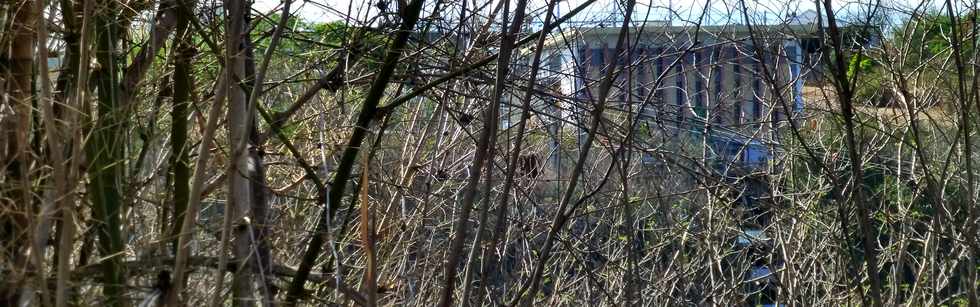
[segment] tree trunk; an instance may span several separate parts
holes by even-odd
[[[254,112],[258,97],[251,96],[261,94],[261,80],[257,80],[254,47],[250,34],[242,37],[245,56],[244,64],[245,74],[244,80],[247,91],[245,97],[247,112],[246,119],[249,123],[247,128],[248,134],[245,157],[249,162],[246,175],[249,183],[249,206],[247,214],[250,220],[240,234],[240,241],[249,242],[249,246],[241,248],[247,253],[236,257],[249,263],[243,263],[238,273],[241,277],[236,276],[236,291],[261,291],[264,305],[268,305],[271,299],[268,289],[267,274],[263,274],[270,266],[270,255],[265,239],[265,226],[268,209],[264,163],[260,147],[260,136],[256,126],[257,120]],[[251,18],[248,15],[244,16],[246,29],[251,28]],[[272,43],[267,51],[272,51],[276,46]],[[260,289],[254,289],[256,282]]]
[[[30,244],[21,244],[27,239],[29,218],[33,211],[31,207],[29,170],[30,160],[29,134],[32,116],[32,78],[33,50],[36,36],[33,29],[36,23],[32,1],[15,1],[9,9],[14,12],[11,28],[12,40],[9,47],[3,46],[4,51],[9,51],[0,58],[0,77],[7,93],[6,101],[0,101],[8,106],[1,107],[12,111],[0,113],[2,148],[0,155],[0,167],[4,167],[0,181],[10,183],[10,190],[5,189],[0,196],[0,208],[4,213],[0,225],[0,237],[4,255],[0,255],[0,259],[14,263],[15,267],[23,268],[27,263],[23,250]],[[0,289],[0,302],[7,301],[17,294],[20,287],[20,277],[11,276]]]
[[[246,33],[246,16],[249,11],[246,3],[238,1],[226,1],[225,5],[228,12],[226,39],[226,65],[229,76],[228,89],[228,104],[227,124],[230,155],[227,175],[229,187],[226,206],[224,227],[222,233],[222,246],[226,243],[229,235],[234,235],[233,252],[233,259],[239,266],[234,275],[232,295],[234,306],[252,306],[254,302],[254,293],[251,263],[248,259],[251,247],[250,226],[246,217],[251,207],[251,187],[248,176],[250,167],[247,153],[248,133],[251,122],[246,94],[242,86],[242,82],[248,82],[245,66],[247,55],[244,46],[244,37]],[[219,292],[222,283],[219,279]]]
[[[96,57],[100,66],[93,74],[98,89],[97,106],[98,119],[94,126],[92,139],[87,145],[87,153],[92,162],[88,169],[90,180],[89,192],[93,208],[93,217],[97,222],[98,247],[100,254],[108,259],[102,260],[103,286],[103,295],[107,298],[106,302],[111,306],[124,306],[125,275],[121,263],[124,253],[123,241],[121,231],[121,213],[123,209],[122,191],[124,182],[124,167],[122,160],[124,155],[126,112],[120,107],[119,102],[117,47],[118,35],[117,14],[119,10],[115,1],[104,1],[95,17]]]
[[[173,249],[176,254],[178,246],[178,235],[182,227],[182,223],[189,198],[190,181],[191,173],[189,157],[189,149],[187,144],[188,128],[188,121],[191,92],[194,88],[191,63],[195,51],[190,40],[192,34],[188,30],[189,17],[184,14],[176,14],[177,22],[176,34],[174,38],[176,49],[176,55],[174,59],[174,71],[172,79],[173,93],[173,108],[171,112],[171,165],[173,172],[173,195],[173,214],[170,232],[173,237]]]

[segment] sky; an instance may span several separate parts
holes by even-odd
[[[704,11],[705,1],[710,1],[708,12],[708,24],[717,24],[741,22],[741,15],[731,10],[740,6],[741,0],[638,0],[633,20],[659,20],[672,19],[676,23],[682,20],[695,20]],[[366,20],[378,14],[377,4],[380,0],[294,0],[291,11],[294,15],[311,22],[324,22],[344,20],[344,16],[350,15],[355,20]],[[754,14],[754,22],[775,22],[779,16],[792,12],[799,14],[815,9],[814,0],[743,0]],[[832,0],[834,8],[844,15],[864,10],[870,1],[880,1],[884,7],[910,8],[924,0]],[[580,22],[607,19],[619,10],[615,0],[598,0],[592,6],[572,20]],[[281,0],[255,0],[254,8],[263,12],[281,9]],[[587,0],[560,0],[557,12],[563,14]],[[529,6],[532,10],[544,8],[547,0],[530,0]],[[925,0],[930,6],[936,7],[944,1],[938,0]],[[667,7],[672,7],[678,13],[669,17]],[[396,0],[386,0],[394,7]],[[434,1],[427,0],[425,5],[430,6]],[[476,0],[484,4],[487,0]],[[500,0],[491,0],[495,3]]]

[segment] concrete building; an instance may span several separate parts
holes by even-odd
[[[739,166],[756,167],[764,165],[774,153],[771,145],[780,143],[778,131],[790,120],[798,118],[804,110],[803,87],[807,75],[815,65],[812,44],[812,26],[805,24],[748,27],[741,25],[690,27],[669,26],[661,22],[652,22],[630,30],[628,49],[619,54],[614,54],[619,27],[576,27],[557,34],[548,44],[539,78],[565,98],[565,104],[558,108],[567,112],[563,117],[571,118],[578,113],[575,107],[588,105],[598,94],[598,85],[608,69],[620,69],[609,96],[607,116],[616,117],[616,110],[634,112],[639,115],[646,126],[661,128],[656,133],[670,134],[674,138],[704,138],[718,158]]]
[[[753,264],[746,274],[747,292],[764,293],[773,291],[767,285],[780,263],[770,263],[765,230],[770,222],[768,210],[775,206],[760,203],[769,198],[769,175],[779,168],[771,165],[781,154],[782,132],[790,121],[799,121],[805,111],[803,86],[817,61],[812,24],[749,27],[740,25],[693,27],[675,27],[660,23],[650,23],[630,30],[628,49],[616,54],[619,27],[578,27],[559,33],[549,42],[539,79],[559,93],[554,112],[563,120],[577,122],[573,127],[563,124],[553,133],[576,133],[583,136],[589,119],[586,112],[575,108],[589,108],[594,105],[600,82],[610,68],[619,70],[603,114],[613,122],[621,121],[623,114],[638,116],[640,124],[637,138],[669,140],[676,146],[693,146],[713,160],[712,167],[719,178],[732,183],[742,222],[740,233],[733,237],[733,244],[746,251]],[[643,141],[639,141],[636,150],[644,151],[643,164],[658,165],[657,158],[646,154]],[[764,294],[757,297],[760,304],[767,300]],[[664,149],[663,142],[649,146]]]

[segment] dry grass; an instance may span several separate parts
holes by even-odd
[[[804,86],[804,92],[805,108],[811,116],[822,116],[826,117],[835,116],[840,116],[840,107],[836,100],[836,95],[832,86],[827,85],[825,86]],[[902,106],[888,107],[879,107],[870,105],[865,103],[861,103],[855,106],[855,112],[859,115],[863,115],[875,118],[879,121],[886,123],[901,124],[907,123],[909,118],[908,110]],[[944,127],[952,127],[956,121],[956,115],[955,110],[950,110],[941,104],[936,104],[936,106],[920,110],[917,115],[920,121],[924,121]]]

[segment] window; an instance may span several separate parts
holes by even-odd
[[[691,55],[695,67],[694,74],[694,89],[695,93],[694,98],[694,111],[697,115],[702,117],[706,116],[706,108],[704,102],[704,87],[703,80],[701,76],[701,70],[704,63],[704,51],[698,51]]]
[[[733,77],[733,94],[732,105],[733,125],[739,125],[742,120],[741,116],[742,108],[742,92],[741,94],[742,86],[742,64],[735,48],[732,48],[733,53],[732,57]]]
[[[501,98],[501,102],[499,112],[499,130],[502,131],[507,129],[511,127],[511,118],[513,114],[511,107],[511,103],[509,97],[504,97],[506,98]]]
[[[604,64],[604,52],[603,48],[593,48],[591,53],[592,59],[591,64],[594,66],[599,66]]]
[[[643,165],[654,166],[659,166],[660,163],[658,163],[657,159],[652,153],[648,152],[643,152],[641,157],[641,161]]]
[[[652,116],[659,118],[663,111],[663,96],[662,83],[657,83],[658,79],[663,71],[663,60],[660,48],[652,48],[647,50],[648,57],[653,57],[653,59],[649,70],[652,95],[652,104],[649,111]]]
[[[799,51],[797,45],[786,46],[786,53],[788,60],[790,71],[790,76],[793,83],[793,90],[794,112],[798,112],[802,111],[803,105],[802,95],[803,85],[802,81],[800,77],[801,71],[800,66]]]
[[[618,73],[617,79],[617,83],[622,85],[619,87],[620,91],[619,95],[620,97],[620,101],[627,102],[627,95],[629,94],[630,84],[628,83],[633,81],[630,77],[630,70],[624,70]],[[616,58],[616,67],[613,67],[613,69],[625,69],[629,63],[631,63],[629,56],[631,54],[627,51],[626,55],[615,55],[612,57]]]
[[[556,74],[561,71],[561,65],[562,57],[560,53],[556,52],[554,53],[553,53],[549,60],[549,70],[550,68],[552,75]]]
[[[636,94],[640,97],[638,98],[642,100],[646,98],[646,85],[647,69],[648,63],[646,55],[646,49],[641,47],[638,51],[639,53],[637,58],[640,59],[638,68],[636,70],[636,79],[634,83]]]
[[[712,65],[714,78],[713,82],[714,84],[714,96],[715,105],[722,98],[723,92],[723,86],[724,64],[722,60],[722,56],[721,47],[716,46],[713,50],[714,55],[715,59],[715,65]]]
[[[662,54],[663,50],[659,48],[653,50],[653,52],[656,57],[655,64],[655,68],[653,72],[653,77],[656,81],[664,71],[664,60]],[[660,84],[657,84],[656,92],[656,96],[662,98],[662,92]]]
[[[684,116],[684,106],[686,103],[684,65],[685,63],[684,58],[681,54],[680,60],[676,68],[676,72],[675,83],[676,87],[675,91],[675,95],[677,106],[677,117],[678,121],[683,120]]]
[[[747,166],[752,167],[758,167],[764,165],[768,162],[769,158],[769,153],[767,149],[763,146],[756,144],[752,144],[747,146],[745,150],[745,162]]]
[[[756,121],[760,120],[761,116],[761,97],[763,96],[762,87],[762,78],[761,65],[757,62],[755,65],[757,73],[754,75],[753,84],[752,112],[753,120]]]
[[[589,59],[588,49],[583,46],[578,50],[579,57],[579,61],[576,63],[576,67],[578,70],[577,76],[575,76],[576,88],[576,96],[581,99],[585,98],[585,92],[584,88],[586,84],[586,73],[588,72],[586,63]]]

